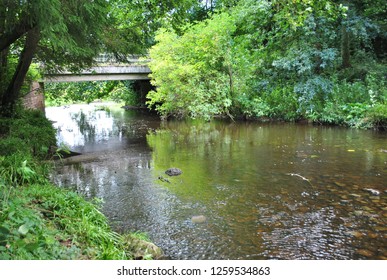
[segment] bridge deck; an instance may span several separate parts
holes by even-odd
[[[96,66],[86,70],[84,70],[79,73],[66,72],[54,73],[46,73],[43,82],[69,82],[92,81],[98,81],[121,80],[150,80],[149,75],[151,71],[147,65],[137,65],[133,64],[127,65],[121,65],[102,65]]]

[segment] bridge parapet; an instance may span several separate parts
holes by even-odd
[[[142,56],[144,55],[132,54],[125,57],[121,57],[119,60],[114,54],[107,53],[103,53],[103,54],[98,55],[94,60],[97,65],[106,65],[104,64],[113,65],[118,65],[139,64],[143,64],[149,62],[149,58]]]
[[[130,56],[132,60],[128,60],[129,63],[120,63],[116,60],[112,59],[109,55],[101,55],[95,60],[100,62],[95,66],[77,73],[73,73],[68,71],[63,71],[56,73],[46,73],[43,82],[70,82],[93,81],[129,80],[150,80],[149,75],[151,71],[146,63],[150,61],[142,59],[138,56]]]

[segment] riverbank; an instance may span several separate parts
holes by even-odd
[[[42,259],[148,259],[161,257],[162,253],[160,249],[150,243],[146,235],[137,233],[119,234],[113,231],[110,227],[107,218],[100,212],[102,201],[95,199],[89,202],[76,193],[58,187],[49,182],[48,177],[51,166],[46,160],[53,154],[49,147],[55,145],[55,132],[50,121],[37,111],[19,111],[13,119],[2,119],[0,127],[0,259],[23,259],[27,260]]]

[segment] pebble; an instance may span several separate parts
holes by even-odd
[[[369,212],[373,212],[373,209],[367,206],[363,206],[362,209]]]
[[[387,227],[379,226],[378,226],[374,228],[376,231],[387,231]]]
[[[349,232],[350,235],[354,237],[359,238],[363,236],[364,235],[360,232],[356,231],[351,231],[353,232]]]
[[[377,233],[373,232],[369,232],[368,235],[369,238],[373,238],[373,239],[378,237],[379,235]]]
[[[165,175],[166,174],[170,176],[177,176],[181,174],[182,174],[182,170],[178,168],[172,167],[174,168],[169,168],[169,169],[165,171]]]
[[[346,184],[339,182],[335,181],[337,182],[333,182],[338,186],[341,187],[345,187],[346,185]]]
[[[364,212],[365,211],[356,210],[358,211],[354,211],[354,215],[357,216],[362,216]]]
[[[203,215],[199,215],[197,216],[193,216],[191,219],[192,222],[198,224],[198,223],[202,223],[206,222],[206,217]]]
[[[369,188],[364,188],[366,189],[362,189],[370,193],[374,196],[379,196],[380,195],[380,191]]]
[[[366,249],[360,249],[356,251],[357,253],[363,256],[367,257],[371,257],[375,254],[374,253]]]

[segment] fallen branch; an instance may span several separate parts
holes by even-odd
[[[307,181],[313,188],[312,182],[311,184],[310,180],[303,176],[299,174],[295,173],[286,173],[286,175],[295,176],[299,177],[300,178],[305,181]]]

